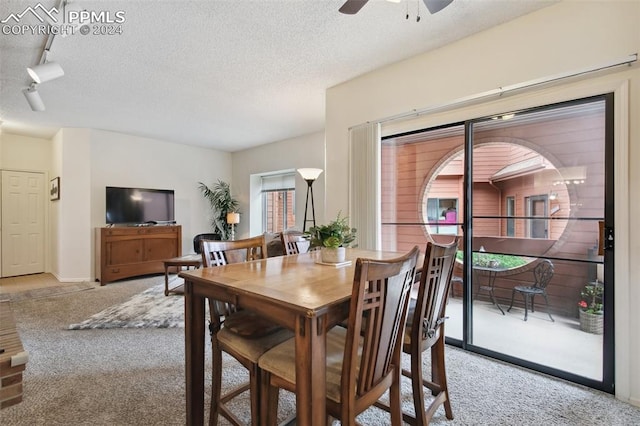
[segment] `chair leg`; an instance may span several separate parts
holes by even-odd
[[[517,290],[513,289],[512,292],[511,302],[509,308],[508,307],[507,311],[508,313],[513,306],[514,300],[514,299],[516,291]]]
[[[399,364],[395,369],[393,381],[390,388],[389,393],[389,397],[391,416],[391,421],[392,425],[398,425],[402,424],[402,418],[401,393],[400,389],[401,373],[401,368]],[[353,424],[355,424],[355,413],[354,413]]]
[[[531,311],[533,314],[534,310],[534,304],[535,294],[531,294],[530,298],[531,300]]]
[[[528,317],[528,310],[529,300],[529,296],[525,294],[523,294],[524,301],[525,311],[524,321],[527,321]]]
[[[424,401],[424,381],[422,369],[422,352],[419,347],[420,346],[415,344],[411,356],[411,380],[413,393],[414,407],[416,418],[416,424],[421,425],[426,425],[427,423]]]
[[[548,300],[546,293],[542,295],[544,296],[545,301],[548,315],[552,322],[556,322],[555,321],[551,315],[550,312]]]
[[[213,336],[211,340],[212,342],[212,383],[211,400],[209,424],[211,426],[217,426],[220,413],[219,408],[219,403],[221,396],[222,368],[222,354],[215,337]]]
[[[440,394],[443,394],[444,399],[443,403],[445,410],[446,418],[450,420],[454,419],[449,397],[445,363],[445,349],[444,328],[441,333],[443,333],[431,350],[432,364],[432,369],[435,373],[431,380],[440,387]]]
[[[275,426],[277,422],[278,401],[279,395],[279,388],[271,385],[271,374],[261,369],[261,392],[260,411],[261,425],[270,426]]]
[[[257,364],[253,364],[249,370],[250,389],[251,421],[251,426],[258,426],[260,420],[261,382],[261,377],[260,370]]]

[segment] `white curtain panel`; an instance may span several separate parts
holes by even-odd
[[[375,123],[355,127],[350,130],[349,147],[350,162],[349,185],[349,212],[351,226],[357,229],[357,243],[359,248],[377,250],[381,248],[381,175],[380,171],[381,157],[380,123]]]

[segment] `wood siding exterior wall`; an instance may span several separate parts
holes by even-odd
[[[598,238],[598,220],[574,220],[581,218],[604,218],[604,113],[598,112],[558,118],[550,116],[543,122],[476,131],[474,135],[473,172],[473,216],[503,216],[499,219],[478,218],[473,221],[473,237],[482,237],[484,247],[489,252],[526,254],[565,259],[593,260]],[[431,139],[427,130],[423,141],[413,134],[411,143],[402,143],[402,139],[384,141],[382,152],[382,240],[384,249],[407,251],[415,244],[422,246],[430,239],[438,240],[442,237],[429,235],[429,227],[421,224],[426,221],[427,198],[458,198],[458,222],[462,222],[463,202],[463,159],[464,135]],[[548,290],[552,312],[577,317],[577,304],[581,288],[595,277],[595,265],[554,259],[555,273]],[[546,222],[548,248],[542,254],[528,249],[529,233],[527,219],[515,219],[515,236],[507,238],[507,196],[515,199],[515,217],[527,216],[527,197],[542,196],[547,199],[547,214],[551,217]],[[530,265],[498,276],[496,280],[496,295],[503,304],[510,300],[512,287],[532,281],[531,269],[538,263],[534,260]],[[495,181],[490,178],[507,165],[530,159],[541,155],[550,166],[546,169]],[[585,180],[581,184],[557,184],[578,168],[583,168]],[[541,297],[535,309],[545,309]],[[508,244],[510,239],[518,245]],[[553,193],[556,199],[548,199]]]

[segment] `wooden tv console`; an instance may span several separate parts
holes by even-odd
[[[164,265],[163,260],[181,256],[182,244],[181,225],[160,226],[124,227],[110,227],[96,228],[96,278],[103,285],[116,280],[137,276],[156,273],[164,273]]]

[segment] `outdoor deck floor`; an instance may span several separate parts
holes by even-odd
[[[551,367],[592,379],[602,380],[603,336],[581,331],[578,318],[568,318],[552,314],[555,322],[551,321],[545,310],[529,313],[528,320],[524,322],[524,308],[513,307],[510,313],[506,311],[508,306],[501,305],[506,315],[501,314],[497,307],[488,301],[476,300],[473,305],[473,344],[493,351]],[[445,314],[449,317],[446,323],[446,336],[462,340],[462,299],[451,297]]]

